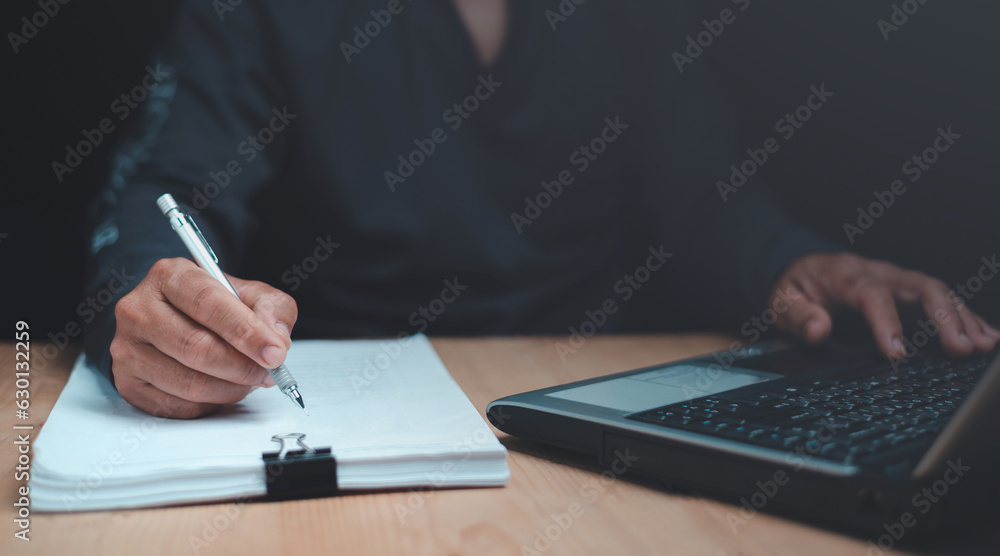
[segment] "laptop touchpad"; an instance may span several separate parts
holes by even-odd
[[[782,377],[780,374],[734,367],[726,369],[705,365],[679,364],[619,378],[566,389],[545,394],[552,397],[629,412],[639,411],[710,395]]]

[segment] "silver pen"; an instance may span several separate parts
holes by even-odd
[[[158,198],[157,205],[170,222],[171,227],[178,235],[191,254],[197,264],[225,287],[239,299],[239,295],[226,276],[218,265],[218,259],[190,215],[182,212],[171,194],[164,194]],[[279,389],[308,414],[294,378],[283,363],[275,369],[267,369]]]

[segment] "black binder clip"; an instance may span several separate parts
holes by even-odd
[[[265,464],[267,492],[268,498],[279,499],[292,499],[326,496],[338,493],[336,461],[329,447],[314,449],[304,443],[305,433],[284,433],[272,436],[271,440],[281,445],[280,451],[263,453],[262,458]],[[293,449],[292,440],[300,449]]]

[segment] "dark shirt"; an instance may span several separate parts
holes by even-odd
[[[188,255],[156,207],[155,198],[167,192],[196,211],[196,219],[229,274],[266,281],[293,294],[300,310],[295,337],[351,335],[569,333],[589,320],[599,332],[634,329],[637,322],[668,322],[661,302],[670,295],[701,313],[723,318],[761,310],[772,282],[792,259],[829,246],[802,231],[775,206],[764,184],[753,178],[723,200],[717,187],[748,154],[735,142],[728,107],[704,61],[679,74],[670,58],[675,38],[695,28],[677,3],[588,2],[561,16],[559,2],[512,1],[506,43],[492,67],[482,67],[452,1],[402,2],[393,16],[379,3],[314,1],[246,2],[220,15],[205,1],[183,9],[174,38],[158,62],[170,76],[152,91],[143,124],[117,157],[110,185],[96,207],[92,291],[106,286],[111,271],[125,269],[133,288],[157,259]],[[107,370],[115,320],[109,310],[87,332],[87,354]]]

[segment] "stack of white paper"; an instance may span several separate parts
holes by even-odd
[[[241,402],[208,417],[187,421],[156,418],[130,406],[82,356],[35,443],[30,482],[32,509],[42,511],[64,511],[127,508],[260,496],[267,493],[262,453],[279,449],[270,436],[280,433],[306,433],[305,443],[314,448],[330,447],[337,461],[337,481],[340,489],[379,489],[417,487],[501,486],[509,479],[505,450],[450,375],[424,335],[401,340],[321,341],[295,341],[285,362],[296,379],[311,416],[307,416],[276,389],[258,389]]]

